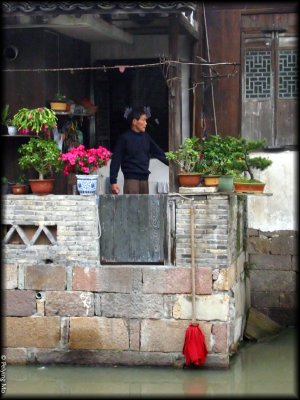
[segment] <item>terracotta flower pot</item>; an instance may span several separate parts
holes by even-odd
[[[67,111],[67,108],[68,104],[64,101],[57,101],[59,100],[50,102],[50,106],[53,111]]]
[[[190,173],[187,173],[183,174],[178,174],[178,178],[179,186],[186,187],[194,187],[199,185],[200,183],[202,174],[194,173],[188,174]]]
[[[53,192],[54,183],[54,179],[45,179],[41,180],[37,179],[30,179],[29,182],[30,187],[33,194],[42,195],[44,195],[49,194]]]
[[[212,175],[210,176],[205,176],[203,177],[205,186],[218,186],[219,182],[219,175]]]
[[[25,194],[26,192],[26,185],[24,184],[14,184],[16,185],[12,185],[11,188],[12,193],[16,195]]]
[[[235,192],[252,193],[261,193],[264,191],[265,183],[261,183],[245,182],[234,182],[234,188]]]

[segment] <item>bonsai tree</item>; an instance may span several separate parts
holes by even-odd
[[[202,155],[202,147],[201,143],[200,138],[196,137],[191,137],[193,138],[188,138],[179,146],[178,150],[174,151],[170,151],[165,153],[168,160],[172,161],[180,167],[180,173],[199,173],[201,168],[200,167]]]
[[[21,170],[32,168],[38,172],[39,176],[38,180],[42,180],[46,177],[53,176],[53,173],[61,171],[63,168],[63,162],[59,158],[60,154],[60,150],[57,145],[55,141],[51,139],[35,138],[34,137],[29,140],[29,142],[20,146],[18,150],[21,156],[18,161],[19,166]]]
[[[265,140],[249,140],[245,138],[240,138],[238,144],[238,148],[239,150],[237,159],[235,161],[234,165],[237,172],[238,173],[234,181],[257,181],[254,177],[254,173],[255,169],[263,171],[271,165],[272,161],[265,157],[258,156],[256,157],[251,157],[251,153],[260,149],[262,149],[265,144]]]

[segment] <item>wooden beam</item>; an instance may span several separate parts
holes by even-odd
[[[189,35],[196,40],[198,39],[199,35],[198,31],[194,28],[184,15],[180,14],[181,15],[178,15],[179,22],[180,24]]]

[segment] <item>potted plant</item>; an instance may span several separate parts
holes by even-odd
[[[68,102],[66,96],[62,94],[58,93],[57,93],[54,98],[54,99],[50,101],[50,104],[51,110],[55,111],[66,112],[68,107]]]
[[[9,182],[6,176],[2,176],[1,179],[1,192],[2,196],[4,194],[8,194],[9,192]]]
[[[249,140],[245,138],[240,138],[239,147],[239,155],[236,161],[235,166],[237,173],[234,179],[234,188],[236,192],[263,192],[265,184],[259,180],[255,179],[254,172],[256,170],[262,171],[268,168],[272,164],[272,160],[267,159],[269,158],[259,156],[255,157],[251,156],[251,153],[260,149],[262,149],[265,144],[265,140]]]
[[[1,117],[1,134],[5,135],[7,134],[11,135],[15,135],[17,132],[17,131],[16,127],[12,125],[12,121],[10,117],[10,115],[9,104],[5,104],[5,105],[2,110]]]
[[[204,176],[203,176],[205,185],[210,186],[218,186],[219,191],[229,192],[233,191],[233,180],[236,173],[236,158],[240,155],[239,138],[228,136],[222,137],[216,133],[215,135],[211,135],[203,141],[203,160],[202,165]]]
[[[27,183],[26,185],[27,180],[24,174],[20,174],[17,179],[16,183],[15,183],[11,185],[11,189],[12,193],[17,195],[21,194],[25,194],[27,190]]]
[[[32,137],[27,143],[21,145],[18,150],[20,157],[18,161],[19,166],[21,170],[32,168],[39,174],[38,179],[29,179],[29,183],[32,193],[37,194],[44,194],[52,192],[54,183],[53,174],[62,170],[63,164],[59,157],[61,153],[55,141],[49,138]]]
[[[17,128],[20,134],[33,134],[37,136],[46,137],[51,137],[52,129],[57,126],[57,118],[54,112],[50,109],[46,107],[40,107],[32,109],[23,108],[18,111],[13,117],[12,121],[13,125]]]
[[[190,138],[186,138],[176,151],[169,151],[165,153],[167,159],[173,162],[180,167],[180,171],[178,174],[179,185],[191,187],[192,186],[197,186],[200,182],[202,173],[201,172],[202,148],[200,138],[196,137],[192,137]]]
[[[64,166],[63,171],[65,175],[76,174],[77,182],[77,186],[79,193],[85,195],[94,194],[96,190],[98,175],[96,171],[100,168],[107,165],[112,153],[104,147],[100,146],[97,148],[86,149],[84,145],[80,145],[77,147],[73,147],[66,153],[62,153],[58,158],[63,162]]]

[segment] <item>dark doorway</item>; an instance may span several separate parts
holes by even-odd
[[[168,89],[162,69],[159,65],[158,66],[140,67],[116,68],[96,70],[94,77],[95,103],[99,107],[96,116],[96,145],[102,145],[113,151],[117,138],[122,132],[128,128],[127,120],[124,116],[126,109],[130,107],[147,107],[151,115],[148,119],[147,131],[153,139],[164,151],[168,151]],[[102,66],[113,67],[119,65],[140,65],[158,63],[159,59],[143,60],[98,60],[95,64],[96,67]]]

